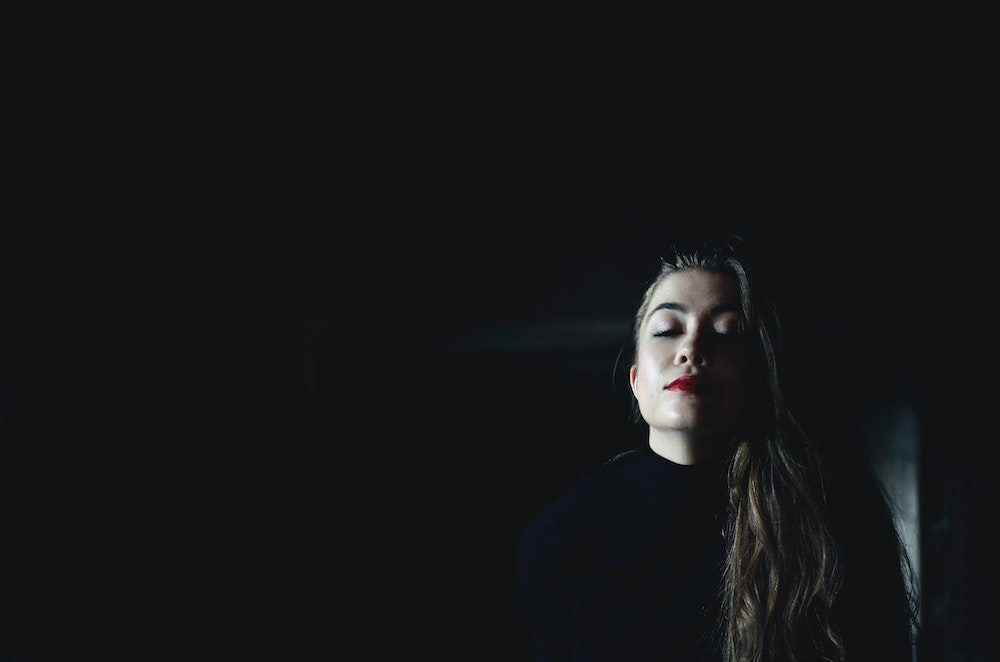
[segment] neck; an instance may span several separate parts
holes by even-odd
[[[649,445],[653,452],[677,464],[684,465],[692,465],[715,460],[725,452],[728,440],[717,435],[693,433],[689,431],[667,430],[658,430],[651,427],[649,431]]]

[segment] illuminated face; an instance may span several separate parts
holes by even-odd
[[[650,427],[650,442],[710,444],[713,452],[723,447],[745,420],[751,389],[751,351],[741,310],[738,286],[733,278],[724,274],[700,270],[685,270],[668,275],[655,289],[638,337],[637,361],[630,371],[630,384],[642,415]]]

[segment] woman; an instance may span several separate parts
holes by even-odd
[[[637,421],[649,426],[646,444],[616,457],[534,517],[524,530],[519,553],[519,578],[522,598],[537,659],[630,661],[663,660],[910,662],[916,616],[908,565],[897,535],[888,500],[860,454],[836,453],[806,434],[785,405],[778,374],[778,320],[772,307],[759,297],[737,238],[676,248],[646,291],[633,321],[634,352],[628,376]]]

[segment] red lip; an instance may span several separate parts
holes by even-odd
[[[667,390],[689,393],[693,393],[699,391],[704,390],[704,381],[692,375],[684,375],[672,381],[667,387]]]

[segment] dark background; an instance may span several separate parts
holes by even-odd
[[[996,580],[985,564],[987,461],[992,332],[989,239],[996,211],[983,157],[980,92],[929,56],[906,70],[888,66],[790,68],[772,78],[732,69],[725,99],[699,103],[719,79],[669,80],[689,92],[660,99],[649,80],[570,57],[512,62],[500,53],[470,61],[450,51],[356,67],[306,68],[316,42],[304,41],[281,60],[270,49],[227,51],[190,65],[169,49],[138,60],[108,51],[106,67],[68,56],[54,61],[21,102],[34,127],[11,184],[20,203],[2,238],[2,588],[4,662],[76,659],[383,659],[399,653],[435,659],[530,660],[514,577],[517,539],[529,516],[636,438],[616,361],[631,313],[666,241],[708,229],[733,229],[753,238],[786,321],[789,393],[807,421],[833,433],[854,434],[871,409],[902,399],[920,420],[920,531],[925,631],[920,662],[985,660],[986,597],[995,595]]]
[[[759,277],[774,286],[786,320],[789,393],[807,421],[833,433],[854,434],[871,408],[901,399],[914,407],[920,422],[920,521],[925,629],[922,660],[976,659],[984,644],[981,617],[988,581],[983,556],[985,473],[970,412],[980,406],[969,392],[968,324],[963,289],[982,286],[939,267],[942,250],[937,233],[878,227],[878,220],[809,221],[787,212],[773,223],[719,223],[658,204],[635,209],[553,196],[546,208],[510,213],[510,222],[383,227],[360,240],[338,230],[296,234],[283,230],[224,232],[193,242],[187,234],[92,260],[70,236],[33,245],[57,251],[16,271],[18,287],[8,288],[3,337],[4,597],[8,660],[60,660],[63,653],[142,658],[177,655],[189,659],[330,659],[349,650],[379,654],[402,647],[445,659],[529,660],[529,648],[516,594],[515,555],[518,536],[528,517],[587,472],[640,438],[628,419],[627,388],[615,365],[631,313],[665,240],[707,228],[737,226],[756,242],[764,259]],[[413,236],[387,252],[396,232]]]

